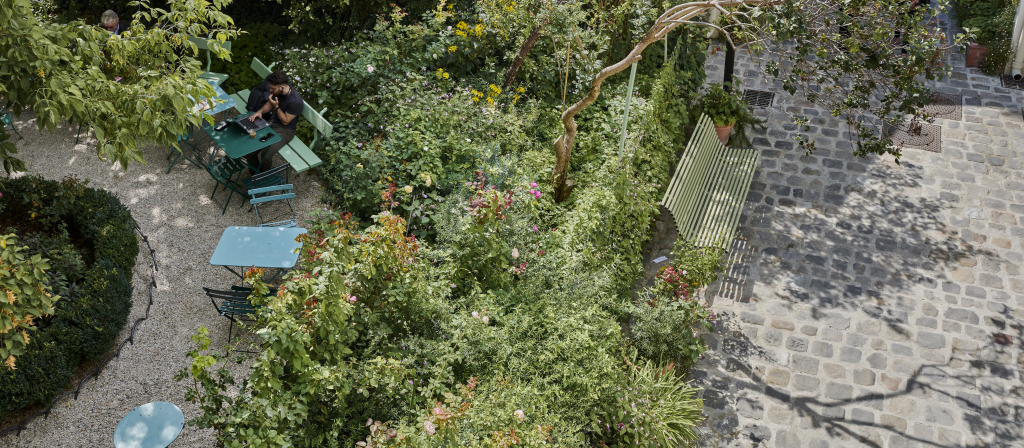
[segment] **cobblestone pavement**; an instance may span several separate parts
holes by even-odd
[[[692,374],[704,391],[707,420],[704,447],[1024,447],[1024,356],[1021,352],[1024,333],[1024,166],[1024,92],[1001,88],[998,80],[964,68],[963,55],[953,54],[954,76],[935,85],[935,91],[964,95],[963,120],[935,120],[941,128],[941,154],[907,148],[898,166],[888,157],[856,158],[840,121],[764,82],[757,66],[741,54],[736,71],[746,87],[777,91],[774,106],[756,111],[771,121],[766,132],[752,140],[762,156],[741,219],[741,238],[735,242],[730,255],[734,262],[726,279],[708,294],[725,324],[711,338],[712,351]],[[808,156],[793,140],[795,128],[786,112],[812,117],[812,133],[820,149]],[[708,80],[721,80],[723,55],[721,51],[708,61]]]

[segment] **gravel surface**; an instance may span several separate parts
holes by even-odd
[[[77,126],[62,125],[52,134],[47,131],[38,132],[34,116],[27,112],[15,120],[24,139],[15,142],[30,174],[37,174],[49,179],[59,180],[70,175],[89,180],[90,187],[106,189],[116,195],[129,207],[156,253],[159,268],[150,317],[138,326],[134,345],[126,345],[119,358],[111,361],[97,380],[89,380],[83,388],[78,400],[66,399],[55,407],[48,419],[35,419],[20,436],[0,436],[0,447],[111,447],[114,430],[120,419],[137,406],[151,401],[169,401],[181,407],[187,421],[198,414],[197,407],[184,401],[185,384],[173,381],[174,374],[189,363],[186,354],[192,347],[191,337],[201,325],[209,328],[215,347],[227,343],[228,321],[217,314],[201,287],[225,288],[237,282],[237,277],[220,267],[210,266],[209,261],[225,226],[256,226],[255,212],[250,214],[235,195],[225,215],[221,215],[221,207],[209,199],[215,183],[205,171],[181,160],[168,175],[165,148],[149,145],[142,149],[147,164],[132,164],[127,172],[98,158],[95,151],[96,140],[90,135],[74,146]],[[145,314],[151,258],[142,243],[135,270],[133,306],[128,325]],[[297,176],[290,179],[295,186],[295,205],[301,222],[305,220],[307,212],[320,206],[320,181],[313,175]],[[202,431],[186,426],[172,447],[212,447],[215,439],[212,429]],[[229,368],[242,375],[247,367],[229,363]],[[222,202],[226,195],[218,192],[216,198]],[[127,326],[118,340],[127,338]]]

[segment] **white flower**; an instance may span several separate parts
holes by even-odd
[[[413,189],[413,187],[408,185],[404,187],[405,192],[408,193],[412,193]]]
[[[488,316],[484,316],[483,315],[482,320],[485,325],[489,323],[489,319]]]
[[[519,254],[518,249],[514,247],[511,253],[513,257],[514,258],[518,258]]]
[[[369,73],[373,73],[375,69],[371,66],[373,65],[367,65],[367,69]]]
[[[518,419],[521,423],[524,420],[525,416],[524,411],[523,411],[520,409],[519,409],[515,411],[514,414]]]
[[[478,312],[474,311],[471,314],[474,319],[479,319],[479,315]]]
[[[423,425],[428,434],[432,435],[434,434],[436,430],[434,424],[429,421],[425,421]]]

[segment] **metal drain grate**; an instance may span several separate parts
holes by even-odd
[[[1007,88],[1020,90],[1024,90],[1024,80],[1020,81],[1014,81],[1011,75],[1000,75],[1001,86]]]
[[[930,116],[934,118],[939,118],[960,121],[962,118],[962,96],[958,94],[948,94],[937,92],[932,92],[931,97],[931,104],[924,107],[924,111]]]
[[[755,90],[749,89],[744,91],[743,100],[749,105],[753,107],[761,107],[765,108],[771,106],[774,98],[774,93],[765,91]]]
[[[889,140],[895,144],[911,148],[921,149],[937,153],[941,153],[941,129],[938,125],[934,125],[921,122],[916,122],[911,128],[911,123],[904,123],[897,127],[885,122],[883,129],[883,134]]]

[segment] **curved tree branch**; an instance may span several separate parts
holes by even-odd
[[[554,198],[557,203],[567,199],[573,187],[572,182],[567,180],[566,174],[577,131],[577,125],[574,119],[576,115],[595,101],[599,95],[602,83],[607,78],[624,70],[630,65],[642,58],[641,54],[648,45],[659,40],[681,24],[711,8],[722,9],[726,7],[745,5],[773,5],[782,0],[709,0],[711,1],[693,2],[673,6],[660,16],[630,53],[620,61],[601,70],[591,83],[591,87],[587,95],[562,113],[561,118],[565,129],[563,134],[557,138],[554,144],[556,159],[551,178],[554,189]]]

